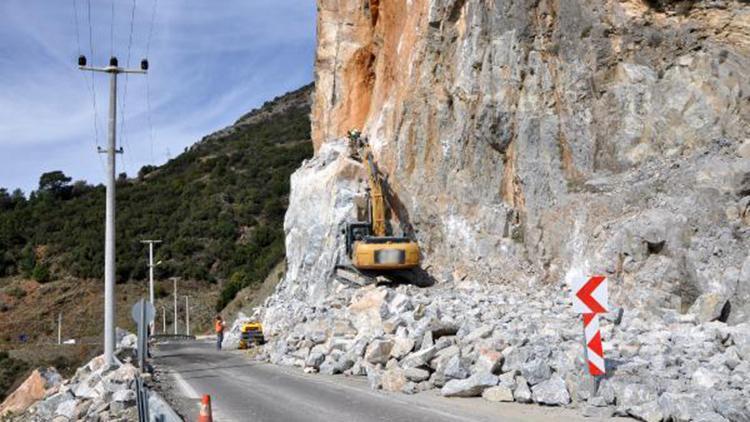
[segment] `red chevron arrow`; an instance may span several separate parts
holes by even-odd
[[[591,313],[607,313],[606,309],[591,295],[606,278],[602,276],[592,276],[575,295],[589,308]]]

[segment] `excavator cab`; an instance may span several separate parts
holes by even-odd
[[[346,238],[346,251],[351,260],[352,265],[359,270],[381,271],[408,270],[419,266],[420,260],[420,248],[414,240],[404,237],[383,236],[379,237],[370,235],[370,223],[361,222],[347,223],[345,234]]]

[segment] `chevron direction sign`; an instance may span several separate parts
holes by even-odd
[[[589,372],[593,376],[601,376],[605,374],[605,361],[598,315],[596,314],[588,313],[583,315],[584,326],[585,350],[585,355],[588,365]]]
[[[572,291],[573,295],[572,299],[574,312],[582,314],[584,324],[585,354],[588,365],[589,373],[596,378],[602,376],[606,373],[606,369],[598,314],[609,312],[607,280],[605,276],[595,275],[586,280],[580,279],[573,282]]]
[[[608,313],[608,298],[607,277],[597,275],[591,277],[586,280],[574,280],[572,290],[573,295],[572,299],[574,312],[584,314]]]

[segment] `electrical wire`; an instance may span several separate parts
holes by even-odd
[[[158,0],[154,0],[153,3],[151,16],[150,27],[147,40],[146,51],[146,57],[148,58],[149,56],[151,43],[153,35],[154,29],[157,10]]]
[[[114,55],[114,48],[115,20],[115,0],[111,0],[111,16],[110,35],[111,47],[110,52],[110,56],[113,57]]]
[[[98,107],[96,101],[96,93],[94,75],[91,73],[91,84],[85,83],[91,95],[92,101],[92,105],[94,116],[94,136],[97,155],[103,173],[105,173],[104,164],[100,154],[98,153],[99,149]],[[90,56],[93,61],[94,58],[93,29],[91,7],[91,0],[87,0],[87,17],[89,33],[89,42]],[[78,23],[77,14],[77,7],[76,0],[74,0],[74,3],[76,11],[76,28]],[[84,73],[84,75],[84,80],[87,82]]]
[[[147,113],[147,117],[149,129],[150,153],[150,162],[153,166],[155,162],[154,157],[154,130],[152,116],[151,100],[150,81],[150,74],[146,73],[146,93]],[[146,58],[149,58],[151,44],[153,36],[158,2],[158,0],[153,0],[152,9],[149,32],[148,34],[146,48]]]
[[[75,21],[76,37],[77,51],[79,56],[81,55],[80,36],[80,32],[78,18],[79,12],[78,14],[77,0],[73,0],[74,20]]]
[[[120,127],[120,137],[124,146],[129,150],[130,146],[128,143],[128,135],[125,124],[126,118],[126,111],[129,80],[129,76],[126,72],[125,77],[125,81],[122,99],[121,109],[120,118],[121,116]],[[130,68],[134,28],[135,14],[137,6],[137,0],[133,0],[132,3],[130,25],[127,54],[126,67]],[[123,165],[127,171],[127,164],[123,153]]]
[[[91,87],[92,101],[94,113],[95,141],[97,148],[99,145],[98,115],[98,111],[96,101],[96,96],[95,83],[94,78],[92,73],[91,78]],[[90,55],[93,61],[94,57],[93,29],[91,10],[91,0],[87,0],[88,19],[89,33],[89,41]]]

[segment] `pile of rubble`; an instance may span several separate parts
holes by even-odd
[[[594,395],[594,382],[586,371],[583,348],[583,328],[580,316],[575,314],[565,293],[543,289],[531,290],[493,285],[465,284],[460,287],[420,289],[413,286],[353,288],[341,288],[317,307],[300,300],[269,301],[264,320],[275,336],[263,351],[271,363],[305,368],[307,372],[367,377],[372,388],[411,394],[437,388],[444,397],[481,396],[490,401],[511,401],[577,407],[586,415],[597,416],[626,415],[649,421],[674,420],[750,421],[750,323],[731,326],[719,321],[701,322],[696,316],[663,309],[661,315],[621,309],[605,315],[601,323],[608,374],[601,380]]]
[[[63,380],[60,374],[53,368],[40,368],[33,371],[21,385],[11,394],[4,400],[0,406],[0,421],[9,418],[16,414],[22,413],[33,404],[49,394],[53,394],[57,391]]]
[[[78,369],[71,379],[62,383],[43,399],[35,403],[21,416],[22,420],[40,421],[61,420],[138,420],[136,404],[135,379],[139,370],[130,363],[118,364],[110,366],[105,365],[103,356],[97,356],[86,365]]]
[[[65,381],[54,368],[38,369],[0,406],[0,419],[5,420],[30,421],[71,421],[75,420],[98,421],[125,421],[138,420],[138,413],[136,403],[136,379],[140,371],[129,361],[133,355],[136,336],[118,328],[117,333],[117,362],[112,365],[106,365],[102,354],[78,369],[71,379]],[[168,415],[168,420],[176,419],[167,404],[153,392],[149,397],[150,407],[159,409],[161,413]]]

